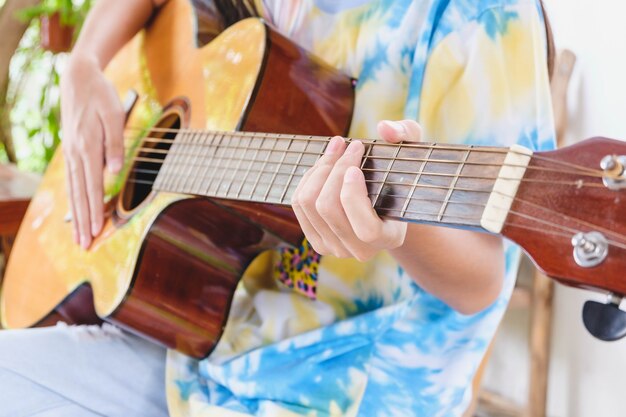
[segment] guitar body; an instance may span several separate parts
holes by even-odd
[[[199,359],[210,354],[222,334],[234,292],[250,263],[263,252],[285,244],[298,245],[303,235],[288,204],[301,177],[321,155],[331,136],[348,134],[354,99],[354,81],[314,58],[257,19],[247,19],[233,25],[203,48],[194,47],[192,12],[187,0],[170,0],[140,34],[116,56],[106,71],[121,97],[134,90],[139,98],[127,119],[126,164],[121,174],[106,179],[107,212],[105,228],[86,252],[73,242],[62,153],[57,152],[24,218],[8,264],[0,301],[0,317],[4,328],[23,328],[53,322],[55,311],[70,322],[88,323],[106,320]],[[585,307],[584,322],[593,334],[606,341],[626,336],[626,313],[618,309],[626,293],[626,223],[624,217],[626,182],[626,146],[620,141],[596,138],[556,151],[535,153],[517,145],[507,148],[439,143],[393,144],[364,140],[366,151],[361,164],[372,205],[380,216],[397,220],[457,227],[503,235],[521,245],[547,275],[567,285],[610,292],[608,304]]]
[[[192,12],[186,0],[175,0],[167,3],[147,29],[122,50],[106,71],[122,98],[132,89],[140,96],[127,122],[134,136],[127,143],[127,165],[119,177],[107,179],[108,213],[104,229],[87,252],[74,243],[65,184],[65,169],[61,152],[57,152],[26,214],[7,268],[0,306],[2,325],[6,328],[23,328],[40,324],[57,308],[81,322],[93,321],[93,314],[195,357],[205,357],[212,351],[223,330],[234,291],[247,266],[259,253],[285,243],[297,244],[302,235],[291,209],[272,205],[193,197],[189,195],[140,190],[129,184],[134,162],[145,137],[166,137],[166,133],[151,130],[151,126],[232,131],[236,130],[314,135],[346,135],[351,118],[353,98],[353,80],[312,58],[257,19],[247,19],[233,26],[203,48],[195,48],[192,30]]]

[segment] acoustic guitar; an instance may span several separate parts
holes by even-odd
[[[61,152],[57,152],[23,221],[7,270],[0,301],[2,325],[6,328],[22,328],[37,325],[58,308],[111,322],[197,358],[208,356],[222,334],[235,288],[249,263],[262,251],[300,242],[303,235],[289,206],[290,198],[304,172],[316,162],[332,135],[346,135],[350,124],[356,82],[314,58],[256,18],[244,20],[232,26],[203,48],[194,48],[190,8],[185,0],[169,1],[147,29],[118,54],[106,71],[121,95],[136,90],[138,99],[127,121],[127,160],[122,174],[107,180],[108,217],[103,231],[86,252],[73,242]],[[502,235],[520,244],[547,275],[567,285],[600,290],[611,294],[609,304],[593,303],[586,306],[585,320],[596,336],[609,340],[626,334],[625,314],[617,307],[626,289],[626,175],[626,143],[597,137],[558,151],[536,153],[519,146],[505,148],[424,143],[394,145],[367,140],[362,166],[373,206],[381,217],[470,229]]]

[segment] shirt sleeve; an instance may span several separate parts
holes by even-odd
[[[547,150],[555,147],[553,120],[547,65],[546,31],[540,10],[535,2],[526,2],[507,6],[499,5],[485,9],[476,16],[448,33],[433,47],[426,65],[420,99],[418,118],[429,140],[453,143],[506,146],[517,143],[533,150]]]

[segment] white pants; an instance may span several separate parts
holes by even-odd
[[[36,329],[0,331],[0,417],[90,417],[94,416],[129,417],[167,417],[167,410],[165,396],[165,349],[121,331],[111,325],[97,326],[68,326],[60,324],[55,327]]]

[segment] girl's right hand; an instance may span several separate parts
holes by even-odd
[[[103,170],[105,165],[110,172],[117,173],[122,169],[124,154],[124,111],[116,91],[111,83],[106,79],[97,59],[87,56],[73,55],[61,79],[61,106],[63,139],[62,146],[65,159],[68,190],[73,224],[74,240],[85,249],[89,247],[94,237],[100,233],[104,222]]]

